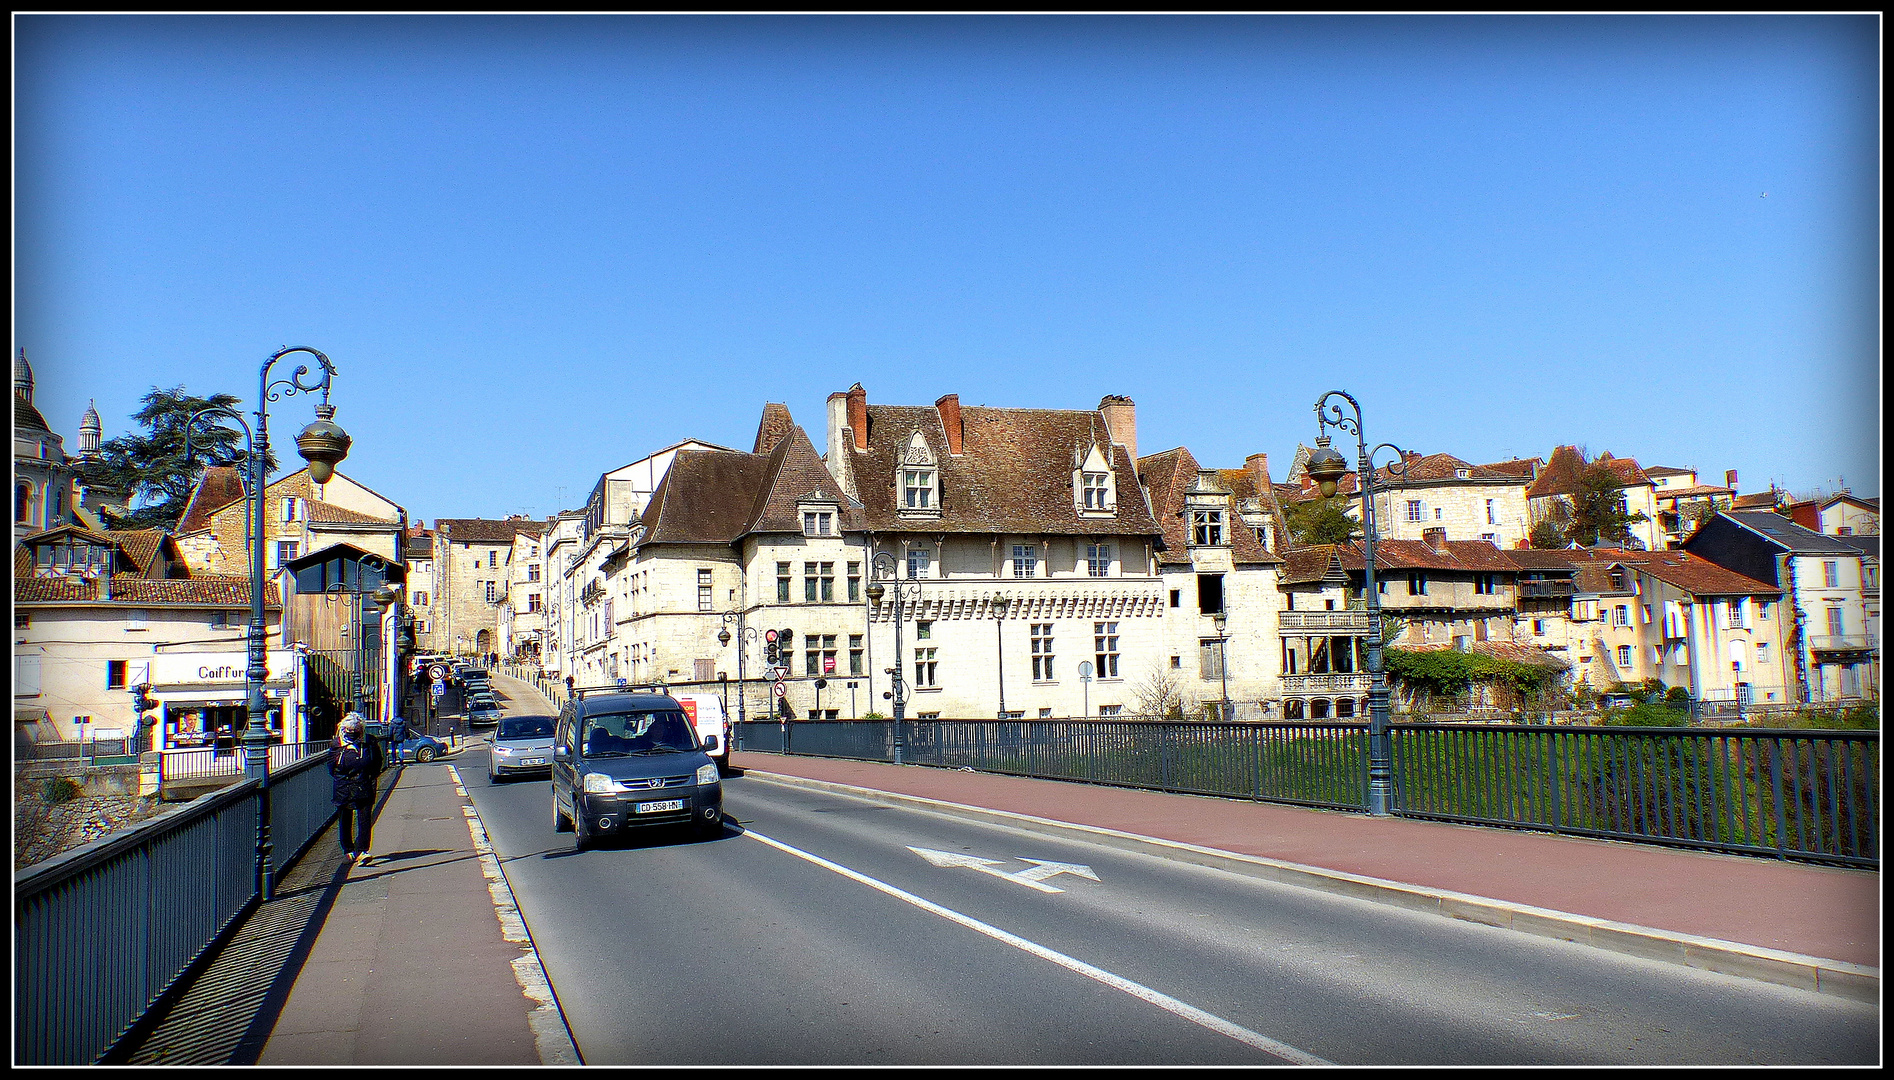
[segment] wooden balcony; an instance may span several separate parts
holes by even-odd
[[[1281,689],[1284,696],[1334,695],[1365,695],[1370,687],[1371,677],[1365,673],[1341,674],[1283,675],[1280,679]]]
[[[1303,633],[1313,631],[1366,634],[1368,630],[1368,613],[1358,609],[1333,611],[1284,611],[1279,613],[1279,630],[1284,633]]]

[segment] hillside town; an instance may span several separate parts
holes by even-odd
[[[917,719],[1125,717],[1250,721],[1365,718],[1371,649],[1363,495],[1372,493],[1374,584],[1396,714],[1526,720],[1664,693],[1700,720],[1877,698],[1879,689],[1879,500],[1842,491],[1813,499],[1739,488],[1738,477],[1560,445],[1540,457],[1480,463],[1441,448],[1343,474],[1325,498],[1300,439],[1285,464],[1260,451],[1239,462],[1201,462],[1188,447],[1141,447],[1135,401],[1116,394],[1071,410],[968,406],[951,392],[930,404],[879,403],[860,382],[831,394],[816,440],[782,403],[765,403],[747,449],[690,440],[651,450],[596,478],[584,503],[544,518],[425,517],[339,471],[318,484],[307,467],[281,475],[263,491],[271,729],[285,743],[325,740],[348,707],[391,718],[411,701],[401,654],[448,654],[510,664],[550,689],[637,684],[721,694],[734,718]],[[15,744],[117,736],[153,750],[203,746],[243,724],[249,506],[237,467],[202,468],[176,521],[163,528],[113,529],[131,499],[96,480],[102,423],[94,407],[81,419],[74,453],[34,405],[32,369],[23,349],[15,362]]]

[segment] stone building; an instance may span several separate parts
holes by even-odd
[[[1643,514],[1643,519],[1629,526],[1631,538],[1636,545],[1650,551],[1664,547],[1656,495],[1657,485],[1639,466],[1635,459],[1614,457],[1607,451],[1589,463],[1577,446],[1557,447],[1525,491],[1531,523],[1569,514],[1575,494],[1580,490],[1582,473],[1592,464],[1602,464],[1611,471],[1624,495],[1627,514]]]
[[[437,651],[472,657],[495,655],[499,650],[499,607],[506,593],[513,543],[521,531],[537,532],[544,524],[526,517],[515,516],[504,519],[436,519],[434,523],[433,569],[435,590],[432,600],[432,648]]]
[[[1388,540],[1419,540],[1431,530],[1443,530],[1453,540],[1483,540],[1505,549],[1524,545],[1530,529],[1526,492],[1532,481],[1532,459],[1477,466],[1447,453],[1424,455],[1410,452],[1398,466],[1385,465],[1375,470],[1375,517],[1378,537]],[[1314,482],[1301,467],[1308,450],[1300,447],[1288,486],[1277,489],[1296,503],[1320,498]],[[1361,488],[1358,474],[1351,469],[1338,480],[1337,492],[1350,500],[1347,512],[1358,520],[1361,515]]]
[[[14,478],[15,513],[14,524],[16,543],[30,535],[74,522],[74,468],[65,451],[63,437],[53,431],[33,403],[34,375],[22,347],[15,361]]]
[[[503,658],[535,668],[540,667],[545,645],[546,598],[549,588],[542,545],[549,522],[536,522],[533,528],[523,527],[516,532],[506,562],[508,573],[499,608],[499,652]]]
[[[389,561],[402,562],[406,509],[337,471],[326,485],[314,484],[305,467],[266,486],[263,506],[265,571],[270,575],[289,562],[337,543],[347,543]],[[204,470],[173,534],[180,551],[194,574],[249,574],[248,540],[252,528],[242,475],[236,467],[220,466]]]

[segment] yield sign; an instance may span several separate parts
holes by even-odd
[[[1035,864],[1025,869],[1012,872],[997,869],[1003,860],[993,860],[917,847],[909,846],[910,850],[921,856],[935,866],[969,868],[1047,893],[1060,893],[1062,889],[1045,884],[1043,880],[1064,873],[1069,873],[1095,881],[1100,880],[1088,866],[1020,857],[1021,861]]]

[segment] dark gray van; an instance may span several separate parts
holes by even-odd
[[[574,831],[575,848],[583,848],[594,840],[630,829],[659,825],[691,825],[703,836],[722,832],[721,788],[717,766],[709,755],[718,749],[715,735],[700,741],[682,705],[669,695],[651,693],[593,692],[580,694],[563,707],[555,726],[552,750],[552,814],[555,831]]]

